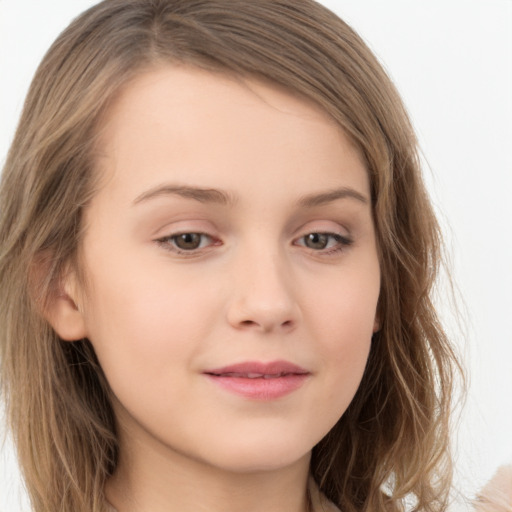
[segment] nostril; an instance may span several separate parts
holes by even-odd
[[[256,321],[252,320],[244,320],[240,322],[239,321],[239,326],[248,328],[261,327],[267,330],[272,327],[269,325],[265,325],[264,321],[260,323]],[[282,328],[286,328],[287,329],[292,327],[294,323],[292,320],[288,320],[281,323],[275,324],[276,328],[278,325]]]

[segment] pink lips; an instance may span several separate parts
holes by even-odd
[[[296,390],[303,384],[310,374],[307,370],[286,361],[277,361],[269,363],[247,362],[205,371],[204,373],[209,379],[227,390],[245,397],[260,400],[270,400],[282,397]]]

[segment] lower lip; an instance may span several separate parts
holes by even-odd
[[[266,378],[256,378],[228,377],[212,375],[206,375],[210,380],[226,390],[250,399],[263,400],[274,400],[285,396],[300,388],[307,379],[309,374],[291,374],[286,376],[264,379]]]

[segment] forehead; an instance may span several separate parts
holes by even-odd
[[[267,107],[325,122],[327,118],[331,119],[332,125],[337,126],[336,122],[330,118],[320,106],[303,94],[265,78],[254,75],[243,75],[227,70],[207,70],[184,63],[169,63],[143,69],[127,82],[118,93],[109,111],[110,116],[118,114],[120,110],[126,110],[130,104],[137,109],[138,99],[145,104],[148,100],[148,95],[153,97],[155,101],[164,100],[167,105],[192,104],[209,109],[213,107],[210,100],[212,96],[218,98],[217,107],[223,108],[222,98],[232,102],[241,102],[247,104],[266,104]]]
[[[148,186],[150,181],[172,172],[179,179],[190,178],[203,180],[216,187],[224,177],[228,186],[234,177],[246,176],[256,180],[264,169],[296,166],[292,185],[309,171],[313,162],[317,171],[327,168],[334,173],[351,168],[364,166],[358,151],[335,121],[316,104],[284,88],[256,78],[214,73],[187,66],[166,66],[139,75],[122,90],[104,118],[101,132],[99,162],[105,173],[124,182],[134,179],[139,187]],[[219,163],[226,172],[219,173]],[[366,189],[366,174],[362,186]]]

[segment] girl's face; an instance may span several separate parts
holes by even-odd
[[[65,287],[77,305],[84,335],[91,340],[114,394],[122,446],[143,457],[152,452],[237,472],[275,469],[307,459],[313,446],[334,426],[354,396],[365,367],[376,320],[380,278],[367,172],[357,151],[337,125],[317,107],[274,86],[253,79],[240,80],[185,67],[167,67],[142,75],[125,89],[107,115],[97,162],[103,183],[87,210],[82,253],[89,285],[82,291],[70,277]]]

